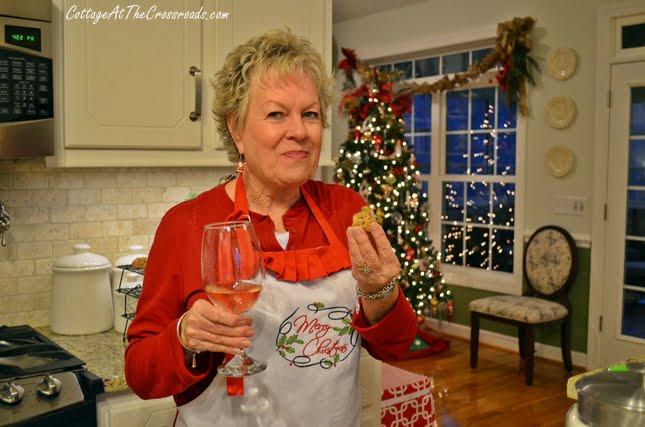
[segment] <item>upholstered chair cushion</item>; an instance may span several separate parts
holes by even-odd
[[[469,309],[472,311],[527,323],[534,324],[560,319],[565,317],[568,312],[567,308],[556,302],[549,301],[538,298],[508,295],[500,296],[487,297],[474,300],[469,303]]]

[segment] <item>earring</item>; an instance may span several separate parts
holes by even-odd
[[[239,174],[243,173],[246,167],[246,162],[243,154],[241,154],[237,163],[237,167],[236,172]]]

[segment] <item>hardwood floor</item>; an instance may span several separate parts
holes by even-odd
[[[561,427],[565,425],[566,412],[576,402],[566,397],[566,384],[569,377],[561,362],[536,358],[534,372],[534,384],[528,387],[524,382],[524,371],[520,369],[520,359],[517,353],[480,344],[477,370],[471,370],[469,362],[469,343],[461,338],[447,337],[451,340],[450,348],[443,352],[423,359],[416,359],[392,362],[392,365],[433,378],[433,392],[438,423],[440,427],[529,427],[534,426]],[[581,368],[574,367],[573,376],[585,371]]]

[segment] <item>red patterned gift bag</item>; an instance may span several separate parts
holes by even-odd
[[[434,401],[431,386],[431,378],[413,373],[382,362],[382,370],[381,427],[436,427]]]

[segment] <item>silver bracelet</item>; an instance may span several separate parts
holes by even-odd
[[[186,347],[183,343],[180,336],[181,324],[184,318],[189,312],[185,312],[179,319],[177,323],[177,327],[176,331],[178,340],[180,344],[192,359],[191,368],[196,369],[196,357],[202,350],[196,350]]]
[[[365,294],[357,287],[356,290],[357,296],[358,296],[364,299],[371,300],[382,299],[388,296],[393,292],[394,288],[397,284],[399,277],[395,276],[391,281],[377,292]]]

